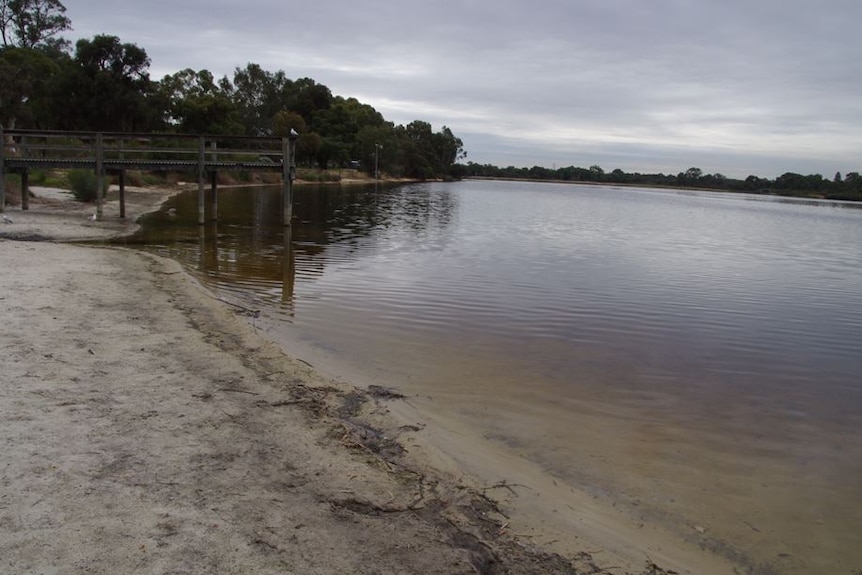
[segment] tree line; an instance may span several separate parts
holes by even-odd
[[[234,70],[232,77],[217,78],[207,70],[185,69],[154,82],[149,75],[150,60],[144,48],[107,34],[79,40],[73,46],[60,35],[72,28],[64,6],[59,0],[0,0],[0,121],[6,129],[21,128],[52,130],[162,132],[285,137],[293,128],[298,134],[297,163],[324,169],[358,164],[367,171],[379,170],[392,176],[423,179],[452,177],[456,162],[466,156],[462,142],[446,125],[436,132],[429,123],[418,119],[406,125],[394,125],[371,106],[354,98],[333,95],[329,88],[309,78],[289,79],[283,70],[268,71],[253,62]]]
[[[503,168],[492,165],[469,162],[457,166],[456,172],[459,177],[482,177],[516,179],[550,180],[569,182],[584,182],[683,188],[699,188],[737,192],[769,194],[790,196],[862,201],[862,177],[859,172],[850,172],[843,176],[837,172],[831,180],[819,174],[805,175],[789,172],[774,179],[762,178],[751,174],[743,180],[726,177],[719,173],[705,175],[700,168],[694,167],[675,175],[662,173],[654,174],[628,173],[618,169],[607,172],[597,165],[593,165],[588,168],[570,166],[556,169],[535,166],[531,168],[518,168],[511,166]]]

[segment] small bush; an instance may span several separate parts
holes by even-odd
[[[139,170],[129,170],[125,172],[125,181],[126,185],[139,187],[144,185],[144,178],[143,173]]]
[[[39,169],[35,169],[30,172],[30,183],[36,185],[44,185],[47,178],[47,173],[43,170]]]
[[[97,178],[95,174],[86,170],[71,170],[68,174],[68,180],[72,193],[76,200],[83,202],[94,202],[97,198]]]

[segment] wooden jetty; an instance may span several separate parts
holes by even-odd
[[[252,172],[274,172],[282,174],[282,209],[284,225],[290,226],[292,214],[292,187],[296,172],[295,161],[296,134],[292,131],[289,138],[142,133],[6,130],[0,129],[0,213],[5,211],[5,180],[7,172],[20,174],[22,210],[29,209],[28,185],[30,171],[36,169],[92,169],[97,179],[96,219],[102,219],[106,175],[117,175],[120,194],[120,217],[125,218],[125,172],[129,170],[195,173],[198,181],[198,224],[205,224],[206,185],[209,178],[211,190],[212,218],[217,218],[217,175],[219,171]]]

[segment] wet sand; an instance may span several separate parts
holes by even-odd
[[[745,403],[732,396],[712,398],[665,393],[659,388],[636,391],[606,384],[610,381],[626,382],[625,365],[613,373],[603,361],[577,374],[579,386],[543,380],[540,374],[518,370],[516,362],[490,357],[478,362],[475,354],[459,362],[458,342],[426,342],[412,353],[403,344],[385,367],[354,360],[352,365],[284,334],[286,346],[298,350],[305,344],[304,358],[321,352],[320,364],[334,366],[353,381],[374,381],[396,386],[410,397],[410,404],[433,422],[428,432],[460,469],[485,478],[488,484],[504,481],[519,486],[500,493],[529,524],[542,526],[529,534],[560,553],[570,552],[584,540],[599,541],[617,554],[646,555],[673,566],[686,565],[688,552],[705,566],[704,553],[715,561],[719,573],[725,560],[742,573],[857,573],[862,565],[862,550],[856,543],[862,517],[858,502],[862,501],[862,448],[858,429],[846,428],[846,423],[816,424],[810,419],[787,417],[779,400]],[[428,346],[440,361],[426,374],[411,373],[410,364],[428,365]],[[379,357],[386,343],[375,340],[365,356]],[[279,332],[278,318],[266,327],[270,336]]]

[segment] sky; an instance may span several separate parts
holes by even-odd
[[[253,62],[272,72],[283,70],[290,79],[307,77],[327,86],[334,95],[358,98],[398,125],[422,119],[438,130],[447,125],[463,142],[467,161],[500,166],[561,168],[599,165],[606,171],[676,174],[691,167],[731,177],[776,177],[788,171],[826,176],[862,170],[862,0],[321,0],[302,2],[291,0],[114,0],[63,0],[74,29],[65,36],[72,41],[107,33],[145,49],[151,60],[150,75],[155,80],[186,68],[207,69],[219,78]]]

